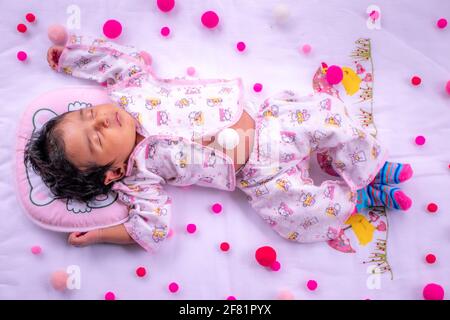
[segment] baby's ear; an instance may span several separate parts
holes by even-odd
[[[106,185],[110,184],[112,182],[119,180],[125,175],[126,171],[126,165],[122,165],[122,166],[109,169],[105,174],[104,183]]]

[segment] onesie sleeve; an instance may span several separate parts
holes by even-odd
[[[167,195],[162,186],[164,180],[160,177],[150,172],[139,172],[139,174],[132,175],[125,178],[121,181],[115,183],[112,189],[118,192],[120,202],[124,203],[129,209],[129,220],[123,224],[130,236],[141,246],[146,250],[150,252],[154,252],[158,250],[161,244],[166,238],[168,234],[171,212],[171,198]]]
[[[122,46],[110,41],[100,38],[95,38],[90,36],[71,34],[59,59],[57,71],[65,73],[76,77],[95,81],[99,83],[104,83],[111,85],[121,82],[143,72],[149,72],[149,68],[145,62],[146,53],[138,50],[130,46]]]

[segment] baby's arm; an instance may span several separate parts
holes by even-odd
[[[68,242],[72,245],[81,247],[96,243],[102,243],[125,244],[131,244],[136,243],[129,235],[123,223],[119,225],[100,229],[96,229],[91,231],[85,232],[74,232],[70,234],[68,238]]]
[[[145,54],[129,46],[122,46],[112,42],[87,36],[83,36],[71,35],[65,46],[54,46],[50,47],[47,53],[47,59],[51,68],[57,71],[66,73],[75,77],[92,80],[103,83],[113,84],[130,79],[136,75],[149,72],[149,68],[145,63]]]

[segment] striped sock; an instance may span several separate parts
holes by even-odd
[[[364,208],[367,208],[377,206],[382,206],[393,209],[397,209],[405,211],[410,208],[412,204],[412,200],[402,191],[398,188],[387,185],[377,184],[373,184],[366,187],[357,191],[357,202],[356,207],[359,212]]]
[[[411,178],[413,174],[412,167],[408,164],[396,163],[390,162],[386,162],[380,170],[374,179],[373,183],[380,184],[397,184],[407,180]]]

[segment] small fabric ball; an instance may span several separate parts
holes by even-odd
[[[25,61],[27,58],[27,54],[23,51],[19,51],[17,54],[17,59],[20,61]]]
[[[316,281],[314,280],[309,280],[307,283],[307,288],[311,291],[315,291],[317,289],[318,285]]]
[[[439,285],[434,283],[430,283],[425,286],[423,290],[423,296],[425,300],[443,300],[444,298],[445,293],[443,287]]]
[[[175,0],[157,0],[157,5],[160,10],[164,12],[168,12],[172,10],[174,8],[175,4]]]
[[[272,247],[268,246],[265,246],[258,248],[255,253],[255,257],[258,263],[263,266],[268,267],[272,265],[276,260],[276,252]]]
[[[219,18],[217,14],[213,11],[208,11],[202,14],[201,21],[204,26],[211,29],[211,28],[215,28],[218,24],[219,22]]]
[[[27,13],[25,17],[27,21],[31,23],[35,22],[36,18],[34,14],[32,13]]]
[[[234,149],[239,143],[240,139],[239,135],[235,129],[230,128],[226,128],[222,130],[221,130],[217,136],[217,141],[219,145],[226,149]]]
[[[106,292],[104,296],[104,299],[107,300],[115,300],[116,298],[114,293],[110,291],[108,292]]]
[[[168,286],[170,292],[173,293],[177,292],[179,289],[179,287],[177,283],[173,282],[169,284],[169,288]]]
[[[213,212],[217,214],[221,212],[222,210],[222,205],[219,203],[215,203],[214,205],[213,203],[212,210]]]
[[[333,65],[327,68],[326,77],[328,83],[331,85],[333,85],[337,84],[341,82],[343,78],[343,73],[342,69],[338,66]]]
[[[196,225],[194,224],[188,224],[186,228],[187,232],[192,234],[193,233],[196,231]]]
[[[442,18],[438,20],[437,23],[438,28],[442,29],[446,27],[447,25],[447,20],[444,18]]]
[[[426,262],[430,264],[434,264],[436,261],[436,256],[432,254],[427,254],[426,257]]]
[[[103,32],[105,36],[111,39],[114,39],[120,36],[122,32],[122,26],[120,22],[116,20],[112,19],[110,19],[105,22],[103,26]]]
[[[230,249],[230,245],[226,242],[224,242],[220,244],[220,249],[225,252],[226,252]]]
[[[374,10],[368,15],[372,18],[371,19],[375,21],[376,20],[379,18],[379,12],[375,10]]]
[[[415,139],[415,143],[418,145],[422,145],[425,144],[426,139],[424,138],[426,137],[419,135],[421,136],[417,136]]]
[[[438,208],[437,204],[433,203],[429,203],[427,206],[427,210],[431,213],[435,213],[438,209]]]
[[[281,265],[278,261],[274,261],[271,265],[270,268],[274,271],[279,271],[281,267]]]
[[[256,92],[261,92],[263,87],[261,83],[255,83],[253,87],[253,90]]]
[[[247,45],[243,42],[238,42],[236,46],[238,51],[242,52],[243,51],[245,50],[246,46]]]
[[[170,28],[168,27],[163,27],[160,32],[162,36],[166,37],[169,36],[170,32]]]
[[[139,277],[143,277],[145,276],[147,272],[146,273],[146,268],[144,267],[138,267],[136,270],[136,275]]]
[[[27,30],[27,28],[25,24],[20,23],[20,24],[17,25],[17,31],[21,33],[25,33]]]
[[[186,71],[189,76],[194,76],[196,72],[196,69],[193,67],[188,67]]]
[[[447,93],[450,95],[450,79],[446,84],[446,88],[445,88]]]
[[[66,43],[68,35],[66,30],[64,26],[60,25],[52,25],[48,28],[47,32],[49,40],[58,45],[63,45]]]
[[[309,54],[311,52],[312,48],[309,44],[306,44],[302,46],[302,52],[305,54]]]
[[[229,296],[228,295],[227,300],[236,300],[236,297],[234,296]]]
[[[411,79],[411,83],[415,86],[417,86],[421,84],[421,78],[417,76],[413,76]]]
[[[42,250],[43,249],[39,246],[34,246],[30,248],[32,249],[31,250],[32,254],[37,255],[41,254]]]
[[[280,292],[277,297],[278,300],[294,300],[294,298],[295,298],[293,293],[287,290],[284,290]]]
[[[67,287],[67,282],[68,276],[67,272],[66,272],[62,270],[58,270],[58,271],[53,272],[51,276],[51,284],[54,289],[60,291],[64,291]]]

